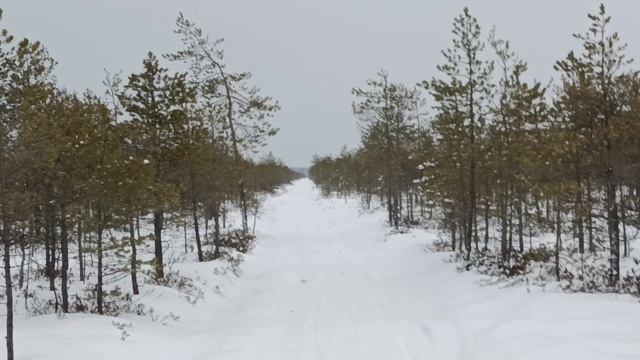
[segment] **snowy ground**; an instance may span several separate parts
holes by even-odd
[[[521,286],[502,288],[495,285],[481,286],[478,274],[456,272],[454,264],[443,261],[449,255],[423,251],[436,237],[435,233],[420,231],[391,235],[386,230],[383,213],[362,213],[357,202],[322,198],[308,179],[297,182],[278,195],[268,199],[258,222],[258,245],[243,264],[240,277],[216,273],[214,264],[185,263],[178,266],[181,273],[194,277],[204,292],[204,299],[193,306],[174,291],[159,288],[144,292],[144,301],[165,315],[170,311],[181,319],[152,320],[148,317],[126,316],[115,318],[76,314],[58,320],[55,315],[16,319],[16,340],[17,358],[23,360],[48,359],[155,359],[295,360],[492,359],[577,359],[590,360],[640,359],[640,305],[637,300],[626,296],[550,293]],[[113,322],[132,325],[125,340]]]

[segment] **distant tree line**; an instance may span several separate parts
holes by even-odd
[[[527,63],[517,56],[508,42],[499,38],[494,29],[485,37],[476,18],[466,9],[453,21],[453,44],[442,52],[444,62],[437,68],[439,75],[414,87],[393,83],[383,71],[363,89],[354,89],[354,112],[361,119],[362,145],[355,151],[343,151],[339,156],[316,157],[309,174],[325,193],[360,194],[368,205],[377,198],[387,207],[389,223],[396,227],[435,215],[450,239],[449,246],[467,260],[485,264],[494,253],[496,264],[504,274],[517,273],[525,260],[540,254],[531,241],[532,236],[545,232],[554,232],[555,248],[545,254],[553,257],[556,278],[576,276],[583,281],[582,290],[592,290],[585,277],[597,277],[606,289],[620,289],[620,258],[629,256],[630,231],[640,228],[640,79],[625,53],[626,45],[610,27],[611,19],[602,4],[597,13],[589,16],[590,25],[586,32],[572,35],[582,43],[582,49],[571,52],[554,65],[559,81],[548,85],[529,80]],[[562,250],[567,251],[569,240],[576,243],[582,267],[577,274],[568,274],[560,265]],[[607,269],[597,274],[587,274],[583,258],[606,253]],[[430,93],[433,114],[429,117],[421,112],[425,100],[418,90]],[[491,249],[492,228],[499,234],[496,252]]]
[[[3,246],[8,359],[13,359],[13,289],[24,290],[29,274],[24,258],[44,248],[42,273],[48,278],[50,290],[56,293],[56,306],[61,313],[76,310],[70,302],[70,256],[77,257],[79,266],[75,280],[85,282],[85,253],[97,258],[97,275],[95,280],[96,312],[103,314],[104,246],[113,247],[113,241],[105,243],[107,232],[115,228],[128,228],[129,236],[124,249],[127,254],[133,294],[138,294],[138,272],[143,264],[137,257],[137,249],[147,238],[140,234],[140,219],[148,214],[153,216],[154,234],[150,238],[154,245],[153,275],[157,280],[164,277],[163,234],[168,215],[182,214],[194,229],[198,261],[220,257],[221,222],[230,204],[240,210],[243,234],[249,233],[248,213],[259,196],[298,176],[273,157],[255,163],[250,156],[278,131],[268,122],[280,105],[247,84],[251,74],[230,72],[223,61],[222,40],[211,40],[194,24],[180,14],[175,29],[185,45],[182,51],[164,56],[164,60],[185,62],[189,70],[184,73],[170,71],[156,55],[150,52],[142,62],[142,69],[122,80],[118,75],[106,74],[106,96],[98,96],[88,91],[81,95],[59,88],[52,75],[55,62],[40,42],[16,39],[4,28],[0,33],[0,204],[1,238]],[[211,249],[205,247],[201,223],[213,222]],[[11,264],[13,251],[19,251],[21,263]],[[18,267],[18,284],[13,284],[12,269]],[[72,244],[78,254],[69,254]]]

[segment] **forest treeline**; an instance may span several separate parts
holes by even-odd
[[[164,275],[163,232],[169,218],[181,217],[193,228],[198,261],[212,260],[220,256],[221,222],[229,208],[238,209],[241,216],[241,233],[250,237],[249,212],[257,206],[259,193],[269,192],[299,176],[271,156],[257,162],[250,158],[277,131],[269,120],[279,108],[278,103],[249,84],[251,73],[232,72],[225,66],[222,40],[211,40],[196,25],[180,15],[175,31],[182,41],[183,50],[159,57],[151,52],[142,60],[140,71],[123,78],[118,74],[105,74],[105,94],[97,95],[89,91],[81,95],[66,90],[57,84],[53,75],[55,62],[41,43],[16,38],[3,28],[0,33],[0,203],[1,237],[3,246],[8,358],[13,360],[13,289],[23,290],[30,276],[47,277],[59,312],[83,311],[70,302],[69,281],[85,282],[85,257],[97,258],[97,274],[92,279],[97,306],[93,311],[103,314],[103,252],[108,230],[125,228],[129,235],[127,241],[118,243],[125,248],[129,265],[120,271],[130,272],[133,295],[138,293],[138,274],[144,264],[137,257],[137,249],[146,241],[153,242],[154,258],[146,273],[160,282]],[[25,269],[25,257],[44,252],[41,266]],[[141,218],[153,218],[154,236],[140,233]],[[202,222],[212,225],[210,244],[204,243]],[[175,62],[186,63],[187,72],[172,72],[167,66]],[[77,260],[78,269],[72,269],[75,277],[70,278],[70,256]],[[11,263],[12,253],[20,253],[20,264]],[[112,255],[114,241],[108,241]],[[78,252],[70,255],[70,245]]]
[[[477,19],[466,9],[453,21],[452,46],[442,51],[443,61],[433,79],[411,86],[391,82],[387,73],[382,71],[363,88],[354,89],[354,111],[361,129],[361,146],[355,151],[344,150],[339,156],[315,157],[309,176],[327,193],[361,194],[368,207],[373,199],[379,199],[386,206],[389,223],[395,227],[427,220],[437,220],[449,239],[449,246],[470,264],[483,267],[492,266],[507,275],[520,274],[531,260],[548,260],[552,265],[555,278],[580,281],[576,290],[588,291],[627,289],[638,293],[638,276],[621,273],[621,258],[629,256],[629,240],[640,226],[640,79],[625,51],[627,46],[616,32],[611,31],[611,20],[603,4],[595,14],[588,15],[591,24],[586,31],[572,35],[582,44],[581,48],[570,52],[555,63],[556,81],[550,84],[530,80],[527,63],[513,51],[508,41],[499,38],[495,30],[483,34]],[[551,248],[538,248],[531,239],[543,233],[554,233],[555,245]],[[579,264],[575,272],[561,265],[561,257],[575,254]],[[585,258],[607,261],[605,265],[593,260],[593,267],[585,267]],[[430,103],[431,115],[424,112],[425,105]]]

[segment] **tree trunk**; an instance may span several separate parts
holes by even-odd
[[[53,225],[53,216],[51,213],[51,205],[49,200],[47,200],[47,204],[45,206],[44,226],[45,234],[45,249],[46,265],[45,263],[47,277],[49,278],[49,287],[51,291],[55,291],[55,228]]]
[[[455,221],[452,216],[451,223],[451,233],[452,249],[455,253],[456,249],[456,225]]]
[[[255,235],[257,219],[259,208],[260,203],[257,201],[256,200],[255,204],[253,221],[252,228],[252,234]]]
[[[489,224],[490,206],[488,194],[489,193],[488,188],[488,184],[486,185],[487,195],[485,200],[484,213],[485,232],[484,235],[484,250],[488,249],[489,237]]]
[[[629,250],[627,233],[626,228],[626,203],[624,191],[622,186],[620,187],[621,205],[620,209],[621,213],[621,218],[623,233],[622,235],[623,239],[623,255],[626,259],[629,255]]]
[[[508,235],[508,243],[507,260],[508,264],[511,264],[511,258],[513,250],[513,213],[514,201],[513,186],[510,186],[510,189],[508,199],[508,226],[509,230]]]
[[[476,163],[475,128],[475,103],[474,99],[475,91],[475,85],[473,81],[469,81],[468,98],[468,104],[469,108],[468,112],[469,128],[469,148],[470,152],[469,181],[469,187],[468,191],[469,201],[467,232],[466,236],[467,248],[467,259],[470,259],[471,244],[474,227],[476,223]],[[470,62],[468,72],[469,79],[473,79],[475,65]],[[467,53],[468,57],[471,53]]]
[[[61,255],[62,260],[61,271],[61,284],[62,306],[62,310],[65,314],[69,311],[68,288],[68,273],[69,263],[68,240],[67,222],[66,215],[66,210],[64,205],[60,205],[60,217],[59,221],[60,225],[60,233]]]
[[[213,208],[214,228],[214,251],[213,258],[217,260],[220,256],[220,204],[215,204]]]
[[[205,243],[208,243],[209,241],[209,214],[207,213],[205,213],[204,220],[205,224],[204,222],[205,229],[204,238]]]
[[[196,240],[197,253],[199,262],[200,262],[204,261],[204,257],[203,254],[201,241],[200,237],[200,233],[198,219],[197,204],[195,200],[195,196],[192,199],[192,215],[194,223],[195,238]]]
[[[162,233],[164,216],[163,211],[159,210],[154,212],[154,236],[155,254],[154,263],[155,273],[156,279],[160,279],[164,278],[163,263]]]
[[[98,312],[101,316],[104,314],[103,303],[103,258],[102,237],[103,233],[102,224],[102,212],[100,209],[98,212],[97,241],[97,247],[96,249],[98,261],[97,268],[97,283],[96,287]]]
[[[560,253],[562,249],[561,226],[561,215],[559,203],[556,203],[556,240],[555,263],[555,270],[556,280],[559,281],[560,279]]]
[[[137,277],[137,251],[136,240],[134,232],[134,223],[133,218],[130,218],[129,225],[129,239],[130,241],[131,253],[130,270],[131,274],[132,290],[134,295],[138,295],[139,291]]]
[[[546,197],[545,200],[545,215],[547,223],[548,224],[552,223],[551,222],[551,205],[548,197]]]
[[[223,70],[222,66],[211,57],[209,58],[217,69],[222,78],[226,96],[227,104],[227,120],[229,128],[230,137],[231,137],[234,162],[238,171],[241,163],[242,157],[239,150],[239,139],[237,138],[234,118],[232,90],[226,74]],[[241,175],[238,188],[239,192],[240,204],[242,221],[243,233],[248,234],[248,213],[246,198],[246,189]]]
[[[11,264],[10,253],[11,247],[9,223],[6,213],[3,213],[2,224],[2,239],[4,247],[4,263],[6,307],[6,340],[7,360],[14,360],[13,321],[13,292],[11,274]]]
[[[517,206],[518,226],[518,231],[519,251],[520,253],[524,253],[524,237],[523,230],[524,226],[523,221],[523,210],[524,202],[522,198],[522,195],[520,195]]]
[[[141,239],[140,226],[140,213],[138,210],[136,213],[136,227],[137,239]]]
[[[26,251],[25,236],[21,236],[19,242],[20,246],[21,258],[20,262],[19,279],[19,289],[22,289],[23,287],[25,275],[24,268],[25,268],[26,256]]]
[[[541,226],[543,223],[543,217],[541,208],[540,203],[540,196],[538,192],[536,192],[538,191],[534,192],[534,198],[536,214],[536,218],[538,226]]]
[[[587,216],[588,238],[588,245],[590,253],[595,253],[595,248],[593,232],[593,217],[592,213],[593,201],[592,195],[591,182],[589,178],[587,178],[587,191],[588,211]]]
[[[393,216],[394,221],[394,225],[395,229],[399,229],[400,217],[400,201],[398,191],[394,192],[393,201],[393,206],[394,212],[393,210],[394,218]]]
[[[222,228],[226,229],[227,211],[226,206],[224,200],[221,205],[222,223]]]
[[[393,226],[393,212],[392,201],[392,197],[391,192],[392,194],[391,186],[389,183],[387,186],[387,203],[388,221],[390,226]]]
[[[80,281],[84,282],[85,280],[84,256],[83,251],[83,245],[82,238],[83,236],[82,221],[80,217],[78,218],[77,231],[77,239],[78,253],[79,269],[79,273]]]
[[[607,184],[607,200],[606,198],[607,212],[608,228],[610,248],[610,286],[613,287],[617,286],[620,276],[620,239],[619,228],[618,208],[616,196],[616,186],[612,179],[612,176],[609,176]]]
[[[577,230],[578,244],[580,254],[584,254],[584,227],[583,204],[583,194],[582,181],[578,175],[576,187],[576,194],[575,214]]]
[[[246,196],[246,189],[243,181],[241,181],[239,186],[240,196],[240,202],[242,222],[242,229],[244,234],[248,234],[249,230],[248,223],[248,208]]]
[[[507,197],[508,187],[505,183],[502,190],[501,209],[501,255],[502,265],[505,266],[508,261],[508,234],[507,201]]]
[[[408,190],[406,196],[406,200],[408,211],[408,216],[409,222],[413,224],[414,222],[414,198],[412,190]]]
[[[470,173],[469,198],[469,203],[467,223],[467,232],[466,236],[465,241],[467,256],[467,260],[470,259],[471,245],[472,240],[474,232],[474,227],[476,224],[475,218],[476,202],[476,193],[475,184],[476,168],[475,159],[472,154]]]
[[[183,223],[183,232],[184,244],[184,248],[185,256],[188,252],[188,248],[187,229],[187,221],[186,217],[182,216],[180,216],[184,218]]]
[[[54,220],[52,218],[50,221],[50,258],[50,278],[49,276],[50,284],[50,291],[56,291],[55,281],[56,277],[57,277],[56,270],[56,231],[54,224]]]

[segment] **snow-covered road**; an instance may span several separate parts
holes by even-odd
[[[635,299],[610,295],[577,295],[534,291],[529,294],[526,287],[478,286],[479,275],[455,272],[455,265],[443,261],[448,255],[424,252],[425,245],[433,240],[435,233],[415,230],[403,235],[389,235],[382,212],[363,213],[356,200],[323,199],[310,181],[305,179],[297,182],[278,195],[267,199],[258,226],[260,243],[242,266],[242,276],[223,286],[222,295],[207,293],[205,300],[194,306],[185,302],[164,304],[182,316],[180,320],[163,326],[155,322],[126,318],[133,323],[130,337],[123,342],[109,319],[88,315],[72,315],[61,321],[49,316],[19,321],[17,347],[26,356],[19,359],[106,359],[335,360],[389,360],[420,359],[438,360],[561,359],[640,359],[640,306]],[[212,276],[206,264],[197,264],[193,270],[201,277]]]
[[[385,243],[386,231],[382,214],[360,216],[357,202],[346,203],[339,199],[322,199],[309,180],[302,180],[281,196],[268,201],[260,227],[264,235],[251,260],[245,264],[242,281],[246,286],[238,287],[228,296],[236,300],[215,311],[224,314],[237,314],[216,330],[223,339],[217,346],[219,359],[418,359],[438,353],[444,358],[455,358],[459,345],[452,342],[456,328],[443,326],[439,321],[428,322],[440,310],[422,305],[436,289],[430,288],[433,283],[419,283],[421,272],[429,269],[418,265],[426,259],[420,242],[413,241],[402,244]],[[443,336],[444,342],[436,341],[435,336]]]

